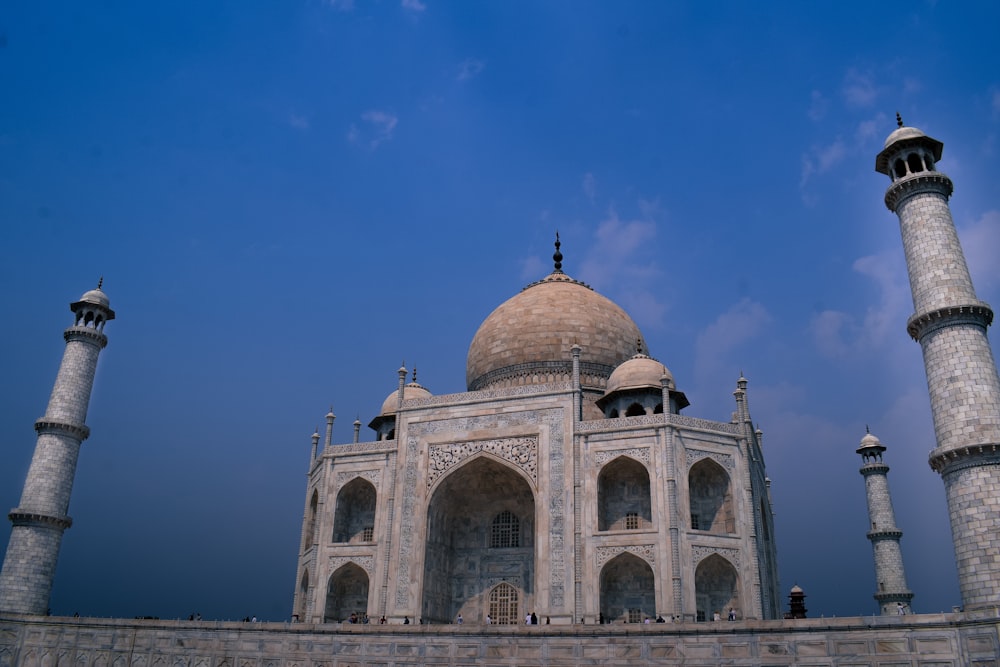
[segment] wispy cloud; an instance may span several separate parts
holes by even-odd
[[[1000,288],[1000,264],[996,260],[997,249],[1000,249],[1000,210],[990,210],[982,215],[979,219],[970,224],[961,226],[958,230],[970,273],[978,295],[982,299],[986,293]]]
[[[846,146],[842,139],[838,138],[828,145],[812,147],[809,152],[803,155],[800,182],[800,188],[805,188],[813,176],[824,173],[843,160],[847,153]]]
[[[354,0],[326,0],[325,4],[338,11],[348,12],[354,10]]]
[[[812,90],[810,97],[810,105],[807,114],[810,119],[817,122],[821,120],[825,117],[829,105],[828,101],[819,90]]]
[[[484,61],[472,58],[468,58],[459,65],[456,77],[456,81],[463,82],[473,79],[483,71],[485,65]]]
[[[381,144],[391,139],[395,128],[398,123],[398,117],[385,111],[373,110],[361,114],[362,125],[351,124],[347,136],[348,142],[364,145],[371,149],[375,149]]]
[[[309,120],[304,116],[293,113],[289,114],[288,123],[292,128],[300,130],[306,130],[310,128]]]
[[[426,8],[426,4],[418,0],[401,0],[401,6],[405,9],[410,11],[419,12],[423,12]]]
[[[877,303],[869,307],[861,319],[844,312],[833,310],[823,311],[813,318],[810,327],[814,343],[819,352],[828,358],[839,359],[878,349],[897,339],[900,322],[904,322],[909,314],[909,289],[905,280],[906,270],[898,252],[885,252],[860,258],[853,263],[852,270],[869,278],[875,283],[879,293]]]
[[[657,231],[656,223],[652,218],[623,220],[612,207],[604,220],[600,221],[594,233],[592,245],[586,250],[577,276],[617,302],[642,326],[661,328],[668,309],[659,292],[653,289],[661,283],[662,271],[650,250]]]
[[[872,75],[867,72],[861,72],[852,68],[846,74],[842,89],[846,104],[851,107],[867,107],[872,105],[877,97],[878,91]]]
[[[592,172],[587,172],[582,179],[581,187],[584,194],[591,203],[594,203],[596,198],[596,179]]]

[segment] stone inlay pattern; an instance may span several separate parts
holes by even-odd
[[[635,448],[611,450],[604,450],[596,452],[595,457],[595,461],[599,466],[620,456],[628,456],[649,465],[650,461],[650,449],[645,448]]]
[[[734,466],[734,462],[731,455],[715,452],[710,452],[699,450],[694,450],[688,449],[686,452],[686,461],[689,469],[696,461],[706,458],[710,458],[718,463],[728,470],[733,470]]]
[[[651,544],[645,544],[643,545],[626,545],[597,547],[596,551],[597,565],[600,568],[611,559],[622,553],[628,552],[637,556],[645,560],[652,566],[655,562],[655,545]]]
[[[339,472],[336,478],[336,485],[339,487],[352,480],[357,477],[361,477],[370,481],[377,489],[380,479],[380,470],[365,470],[363,471],[345,471]]]
[[[415,527],[415,517],[427,508],[418,506],[418,498],[423,503],[426,499],[417,490],[419,471],[418,457],[423,439],[432,435],[491,429],[503,429],[511,426],[536,425],[540,430],[548,433],[550,442],[548,464],[549,478],[547,486],[553,490],[548,508],[549,530],[549,553],[550,605],[555,608],[563,607],[565,596],[566,562],[565,545],[565,509],[561,492],[565,482],[563,409],[548,409],[411,423],[406,426],[405,461],[403,472],[403,494],[400,520],[399,571],[404,574],[409,571],[415,554],[414,549],[419,539]],[[395,599],[397,607],[405,608],[410,606],[410,582],[408,576],[397,576]],[[532,391],[524,393],[537,393],[538,387],[525,387]]]
[[[374,569],[374,557],[371,555],[357,555],[353,556],[331,556],[329,559],[329,572],[333,573],[341,567],[347,564],[352,563],[364,569],[369,578],[372,576]]]
[[[738,569],[740,565],[740,553],[737,549],[696,545],[692,547],[693,560],[696,566],[705,558],[711,555],[716,554],[726,559]]]
[[[426,484],[428,488],[432,487],[435,481],[440,478],[452,468],[471,456],[480,452],[487,452],[512,463],[527,474],[537,487],[537,472],[538,446],[537,437],[524,437],[461,442],[452,444],[434,445],[429,448],[429,466]]]

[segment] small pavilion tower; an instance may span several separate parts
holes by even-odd
[[[860,472],[865,478],[868,511],[871,528],[866,537],[872,542],[877,588],[874,598],[878,601],[882,615],[887,615],[910,612],[910,602],[913,596],[907,585],[900,546],[902,531],[897,528],[887,480],[888,466],[884,464],[882,454],[886,449],[874,435],[867,433],[862,440],[856,452],[862,456],[863,462]]]
[[[99,354],[108,342],[103,326],[116,316],[99,282],[97,289],[89,291],[70,306],[74,316],[74,324],[65,331],[66,348],[45,415],[36,422],[37,442],[19,505],[8,514],[13,526],[0,577],[0,611],[41,615],[47,612],[63,532],[73,523],[67,514],[81,442],[90,434],[85,422]]]
[[[1000,606],[1000,557],[994,537],[1000,533],[1000,411],[1000,380],[986,331],[995,316],[989,305],[977,299],[948,205],[954,187],[949,177],[934,168],[942,153],[943,144],[915,128],[905,127],[897,115],[899,128],[890,134],[876,160],[876,171],[892,178],[885,195],[886,206],[898,215],[915,312],[907,322],[907,332],[922,348],[937,446],[929,455],[929,465],[940,474],[945,485],[962,600],[967,610]]]

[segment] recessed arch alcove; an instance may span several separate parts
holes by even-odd
[[[324,616],[324,622],[346,621],[352,613],[356,613],[359,617],[368,611],[369,579],[367,572],[361,567],[353,562],[349,562],[338,568],[331,576],[328,585]]]
[[[598,531],[617,530],[632,530],[650,527],[652,522],[650,478],[646,467],[635,459],[625,456],[619,456],[604,466],[598,476]]]
[[[623,552],[606,563],[600,573],[600,609],[606,622],[642,623],[645,618],[656,618],[655,599],[655,577],[652,569],[646,561],[629,552]]]
[[[730,608],[736,613],[737,618],[743,618],[740,600],[738,574],[730,562],[718,554],[711,554],[702,560],[696,568],[695,579],[697,614],[697,620],[712,620],[717,612],[723,618],[727,618]]]
[[[490,609],[490,594],[503,581],[515,590],[503,589],[505,599],[512,599],[522,608],[530,607],[534,585],[535,499],[531,486],[522,474],[507,464],[487,455],[479,455],[459,466],[438,483],[428,505],[421,616],[425,623],[450,623],[460,612],[468,622],[481,622]]]

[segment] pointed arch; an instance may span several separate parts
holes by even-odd
[[[711,620],[717,612],[723,618],[727,617],[730,609],[734,610],[739,618],[745,617],[741,606],[739,588],[739,578],[736,570],[730,562],[718,554],[711,554],[698,563],[695,574],[695,582],[697,613],[697,620]]]
[[[652,524],[650,476],[647,469],[642,463],[628,456],[619,456],[606,464],[601,470],[598,476],[598,531],[648,529]]]
[[[535,499],[532,487],[521,470],[493,456],[480,453],[451,469],[436,483],[428,503],[421,614],[425,621],[433,623],[451,622],[460,612],[465,618],[484,618],[490,607],[490,597],[499,575],[515,590],[517,603],[530,606],[535,570],[534,555]],[[516,544],[513,538],[513,525],[518,527]]]
[[[736,528],[734,504],[730,478],[725,469],[715,461],[709,458],[703,458],[691,466],[688,477],[688,487],[691,529],[724,534],[735,534]]]
[[[377,495],[376,489],[372,483],[361,477],[356,477],[342,487],[338,493],[334,517],[332,541],[336,543],[363,542],[373,542]]]
[[[312,547],[315,539],[316,524],[318,519],[317,515],[318,511],[318,491],[314,490],[309,503],[309,507],[305,521],[305,527],[302,550],[305,551]]]
[[[300,581],[296,608],[294,614],[298,617],[299,621],[305,621],[308,604],[309,576],[309,569],[303,569]]]
[[[369,578],[367,572],[360,566],[352,561],[343,565],[333,572],[329,580],[324,613],[324,622],[341,622],[349,618],[351,613],[356,613],[359,617],[368,611],[369,586]]]
[[[600,572],[600,611],[608,622],[641,622],[645,618],[655,618],[655,575],[648,562],[629,552],[623,552],[606,563]]]
[[[645,409],[639,402],[635,402],[628,406],[625,415],[626,417],[641,416],[646,415]]]

